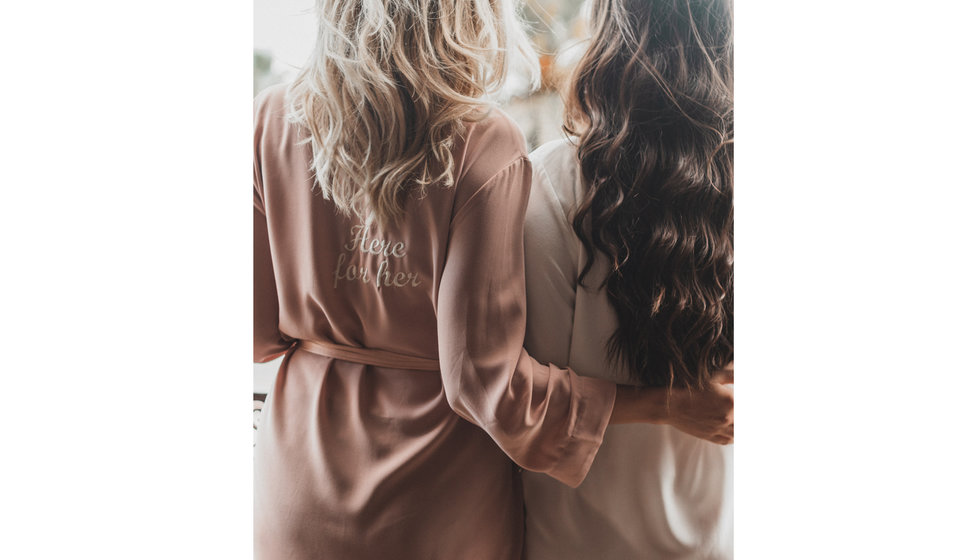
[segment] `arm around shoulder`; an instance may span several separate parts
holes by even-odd
[[[526,469],[545,473],[569,485],[578,486],[587,473],[608,424],[616,394],[615,385],[608,381],[577,376],[574,372],[534,361],[523,348],[525,325],[525,297],[523,227],[531,176],[529,162],[523,156],[492,177],[462,204],[451,225],[445,265],[440,281],[437,305],[440,363],[449,404],[463,417],[484,429],[515,462]]]

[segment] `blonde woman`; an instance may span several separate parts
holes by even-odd
[[[664,393],[654,390],[617,397],[618,385],[539,363],[523,350],[525,304],[522,232],[531,174],[523,139],[514,123],[486,103],[487,94],[501,83],[511,65],[534,60],[508,0],[320,0],[317,47],[303,71],[289,87],[269,89],[256,98],[254,176],[254,326],[256,362],[286,354],[266,404],[255,447],[255,557],[259,559],[514,559],[522,557],[524,521],[519,465],[575,486],[585,477],[608,424],[625,420],[681,423],[707,437],[725,437],[724,403],[693,397],[671,403],[672,417],[664,417]]]

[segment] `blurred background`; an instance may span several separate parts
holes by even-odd
[[[502,109],[512,116],[522,129],[530,151],[544,143],[561,137],[561,103],[558,91],[565,77],[580,57],[586,35],[585,0],[526,0],[521,12],[528,25],[528,31],[538,51],[542,72],[542,88],[531,93],[525,80],[518,76],[511,77],[496,99]],[[255,0],[253,59],[253,95],[265,88],[292,79],[311,51],[315,39],[316,21],[312,12],[313,0]],[[274,379],[280,360],[264,364],[256,364],[254,376],[254,420],[257,425],[262,402]]]

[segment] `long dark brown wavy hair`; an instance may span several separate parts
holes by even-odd
[[[578,155],[586,188],[585,198],[573,217],[573,228],[585,246],[588,260],[578,280],[582,286],[599,253],[608,257],[612,268],[603,283],[618,319],[618,327],[606,345],[610,356],[624,364],[638,381],[657,386],[703,387],[714,371],[733,361],[733,61],[731,0],[594,0],[591,23],[593,35],[583,59],[573,72],[568,93],[565,131],[578,137]]]

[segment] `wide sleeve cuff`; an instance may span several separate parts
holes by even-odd
[[[583,482],[592,465],[610,420],[616,396],[616,384],[610,381],[582,376],[568,370],[570,388],[573,396],[571,414],[573,418],[571,425],[570,436],[553,470],[545,473],[571,487],[577,487]]]

